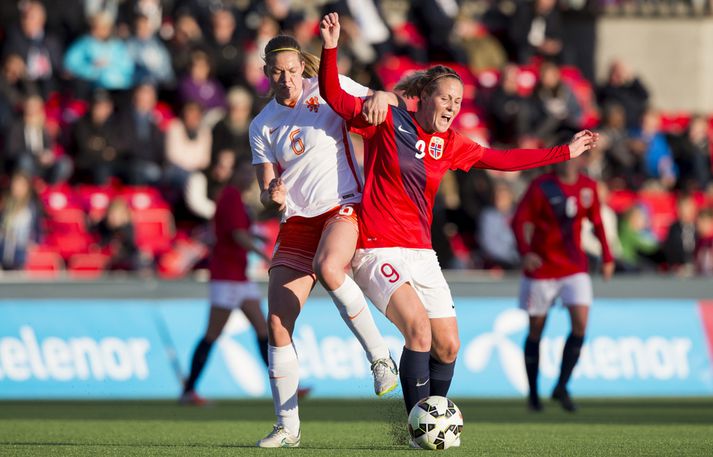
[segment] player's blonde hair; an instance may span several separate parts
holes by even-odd
[[[303,50],[295,38],[288,35],[278,35],[270,40],[265,47],[264,53],[264,59],[268,67],[274,64],[274,57],[281,52],[297,52],[301,62],[305,62],[305,67],[302,76],[306,78],[311,78],[318,75],[320,59],[316,56]]]
[[[420,99],[433,93],[437,86],[437,81],[443,78],[450,77],[455,79],[462,83],[460,76],[454,70],[449,67],[441,65],[437,65],[425,70],[417,71],[403,78],[393,89],[397,91],[403,91],[403,96],[409,98],[416,97]]]

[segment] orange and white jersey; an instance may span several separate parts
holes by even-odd
[[[286,207],[283,221],[293,216],[314,217],[322,214],[339,205],[361,201],[362,184],[357,162],[344,120],[328,106],[319,93],[318,78],[303,79],[303,91],[296,105],[291,108],[278,104],[273,98],[251,122],[249,131],[253,164],[274,163],[278,165],[280,175],[287,189]],[[340,82],[347,92],[355,96],[362,97],[367,95],[369,89],[341,75]]]

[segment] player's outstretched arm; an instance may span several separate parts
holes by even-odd
[[[354,127],[366,127],[370,125],[361,115],[363,100],[344,91],[340,84],[337,63],[337,45],[340,31],[339,20],[337,13],[330,13],[325,15],[320,23],[320,33],[322,37],[323,45],[319,71],[319,86],[321,95],[333,110]]]
[[[571,158],[573,159],[581,155],[588,150],[594,149],[596,146],[599,139],[599,134],[586,130],[582,130],[574,135],[569,145]]]

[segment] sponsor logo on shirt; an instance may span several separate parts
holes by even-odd
[[[444,145],[444,139],[435,136],[430,139],[428,150],[430,155],[433,159],[438,160],[442,157],[443,153]]]
[[[590,208],[593,202],[593,190],[589,188],[585,188],[580,190],[580,201],[583,207],[586,208]]]
[[[314,96],[306,100],[305,103],[310,111],[316,113],[318,112],[319,106],[319,102],[318,97]]]

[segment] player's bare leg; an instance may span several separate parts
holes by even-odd
[[[437,395],[447,397],[448,392],[453,376],[455,363],[460,344],[456,317],[445,317],[443,318],[430,319],[432,340],[429,365],[430,367],[430,395]]]
[[[292,340],[295,322],[314,284],[313,276],[282,266],[275,266],[270,272],[268,291],[268,337],[269,343],[268,352],[270,384],[277,418],[277,423],[269,434],[256,444],[260,447],[298,447],[300,442],[300,434],[297,396],[299,379],[299,368],[297,356]]]
[[[572,412],[576,411],[577,407],[570,397],[567,387],[569,380],[579,358],[585,335],[588,319],[589,307],[580,305],[568,305],[568,310],[570,315],[571,325],[571,332],[566,341],[563,351],[561,369],[558,382],[553,391],[552,397],[559,402],[566,411]]]
[[[268,334],[266,318],[264,315],[260,306],[260,301],[255,299],[247,299],[242,302],[241,310],[248,320],[256,333],[256,337],[261,356],[266,366],[269,366],[268,359]]]
[[[366,300],[360,288],[345,272],[349,266],[355,250],[358,234],[356,223],[353,219],[341,218],[332,222],[325,227],[314,259],[313,268],[318,278],[330,295],[344,321],[360,343],[366,353],[374,375],[374,388],[377,395],[381,396],[395,389],[398,384],[398,374],[396,366],[389,353],[388,347],[374,321]],[[345,208],[354,211],[350,206]]]
[[[432,339],[430,322],[425,309],[414,289],[408,282],[398,288],[392,295],[386,309],[386,315],[389,320],[394,323],[404,337],[405,342],[399,366],[401,385],[407,414],[420,399],[427,397],[430,393],[430,373],[429,362]]]
[[[537,412],[542,410],[542,405],[539,398],[538,389],[539,360],[540,344],[541,336],[546,322],[547,314],[540,316],[530,316],[529,325],[529,331],[525,342],[524,351],[524,356],[529,388],[528,403],[530,410]]]
[[[209,356],[215,341],[220,335],[231,313],[231,310],[211,305],[209,313],[208,324],[204,336],[198,343],[194,350],[191,362],[191,369],[188,377],[184,383],[184,388],[179,400],[180,404],[202,406],[207,402],[195,392],[195,384],[201,375]]]

